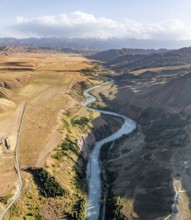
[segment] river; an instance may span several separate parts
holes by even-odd
[[[124,122],[120,129],[111,135],[99,141],[97,141],[90,155],[88,162],[87,169],[88,191],[88,200],[86,210],[86,216],[87,220],[99,220],[100,210],[101,188],[102,190],[101,181],[101,169],[99,157],[101,148],[105,143],[113,141],[121,137],[122,135],[131,133],[136,127],[136,123],[134,121],[123,115],[108,111],[91,108],[90,105],[91,104],[97,101],[96,97],[90,94],[91,91],[96,89],[105,85],[113,82],[111,79],[109,82],[103,83],[99,85],[94,86],[85,91],[84,92],[84,97],[85,95],[87,101],[84,104],[85,107],[91,110],[100,112],[101,113],[118,117],[123,118]]]

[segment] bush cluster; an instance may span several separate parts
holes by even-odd
[[[56,181],[54,176],[50,175],[47,171],[42,168],[38,168],[40,169],[33,169],[32,172],[33,175],[37,183],[38,183],[39,189],[41,193],[44,197],[51,197],[62,196],[66,194],[65,190],[63,189],[62,188],[57,181]]]
[[[79,201],[76,205],[74,205],[71,215],[71,218],[75,220],[85,220],[86,216],[86,203],[84,199],[82,199],[80,200]]]

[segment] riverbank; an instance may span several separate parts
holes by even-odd
[[[136,135],[125,140],[124,143],[120,142],[117,145],[110,153],[109,158],[105,158],[106,175],[110,184],[111,196],[120,199],[121,210],[121,214],[125,216],[124,219],[135,220],[135,219],[150,220],[156,219],[162,220],[168,217],[169,219],[173,216],[174,219],[191,219],[190,208],[190,166],[190,128],[190,108],[184,108],[177,106],[176,98],[171,99],[172,97],[174,86],[171,88],[169,84],[164,86],[160,85],[156,85],[156,93],[154,93],[155,87],[149,87],[149,82],[147,79],[147,87],[142,85],[142,79],[129,77],[124,75],[118,78],[113,86],[109,86],[96,90],[95,93],[99,101],[96,105],[105,106],[112,111],[119,112],[122,114],[128,115],[139,123],[141,127]],[[158,102],[163,91],[167,92],[167,99],[173,102]],[[175,80],[177,84],[187,84],[187,77]],[[105,209],[107,214],[113,209],[113,205],[119,203],[115,200],[117,202],[110,205],[110,210]],[[178,194],[178,202],[174,204]],[[130,88],[137,88],[134,92]],[[184,100],[185,95],[181,97]]]
[[[111,135],[97,142],[96,143],[90,155],[88,162],[87,170],[88,188],[88,192],[87,213],[87,219],[90,220],[95,220],[99,219],[100,211],[101,187],[102,189],[101,182],[101,168],[99,159],[100,151],[102,146],[107,143],[115,140],[119,138],[124,135],[126,135],[132,132],[136,127],[136,123],[132,120],[125,116],[116,113],[98,109],[97,108],[95,109],[89,106],[89,105],[94,103],[97,100],[95,96],[91,95],[90,92],[96,89],[111,83],[112,82],[107,82],[96,86],[94,86],[84,92],[84,96],[88,99],[84,104],[88,109],[92,110],[108,115],[110,115],[121,118],[125,121],[124,122],[121,128],[117,131]]]

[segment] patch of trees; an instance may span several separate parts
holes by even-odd
[[[51,197],[62,196],[66,194],[66,192],[60,185],[56,180],[54,176],[50,175],[45,169],[41,168],[37,169],[31,169],[31,171],[33,175],[35,182],[38,184],[40,192],[44,197]]]
[[[28,213],[27,215],[22,218],[25,220],[33,220],[31,219],[39,220],[43,220],[41,215],[37,214],[34,215],[33,213]]]
[[[66,138],[64,142],[59,146],[59,150],[57,151],[55,155],[51,156],[54,158],[58,160],[60,160],[64,155],[66,156],[70,156],[66,153],[71,151],[78,156],[80,155],[80,151],[79,147],[77,143],[77,140],[73,141],[71,140],[69,136],[66,136]]]
[[[71,151],[77,155],[79,155],[80,151],[78,144],[77,146],[77,141],[72,141],[68,135],[65,140],[61,145],[61,149],[63,152],[66,151]]]
[[[62,119],[62,121],[64,125],[64,126],[69,134],[70,132],[71,134],[70,128],[70,124],[64,119]]]
[[[120,197],[118,196],[114,196],[114,194],[113,193],[109,193],[107,198],[106,205],[106,214],[105,219],[120,220],[125,220],[125,218],[121,213],[122,206],[120,204]]]
[[[8,204],[9,199],[10,199],[14,196],[12,194],[8,194],[10,195],[0,197],[0,203],[2,203],[6,205],[7,204]]]
[[[84,128],[88,125],[89,121],[90,120],[86,117],[83,117],[77,118],[78,116],[79,115],[73,117],[73,119],[72,117],[70,121],[72,125],[73,126],[78,125],[82,128]]]
[[[89,120],[89,119],[85,117],[81,117],[80,119],[76,119],[75,123],[82,126],[82,125],[85,126],[88,124]]]
[[[74,220],[85,220],[86,218],[86,203],[85,199],[82,199],[78,201],[73,207],[72,214],[71,212],[70,218]]]
[[[76,125],[76,121],[79,116],[80,115],[76,115],[70,119],[70,122],[72,126],[75,126]]]

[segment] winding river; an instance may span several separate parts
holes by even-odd
[[[99,141],[97,141],[90,155],[87,167],[88,192],[88,200],[86,210],[86,214],[87,220],[98,220],[99,218],[100,210],[101,188],[101,168],[99,158],[99,156],[101,148],[105,143],[113,141],[121,137],[122,135],[131,133],[136,127],[136,123],[134,121],[123,115],[108,111],[91,108],[90,105],[91,104],[97,101],[96,97],[90,94],[90,91],[94,90],[105,85],[113,82],[113,80],[92,87],[85,91],[84,92],[84,97],[85,95],[87,101],[84,104],[85,107],[91,110],[100,112],[101,113],[118,117],[123,118],[124,122],[120,129],[111,135]]]

